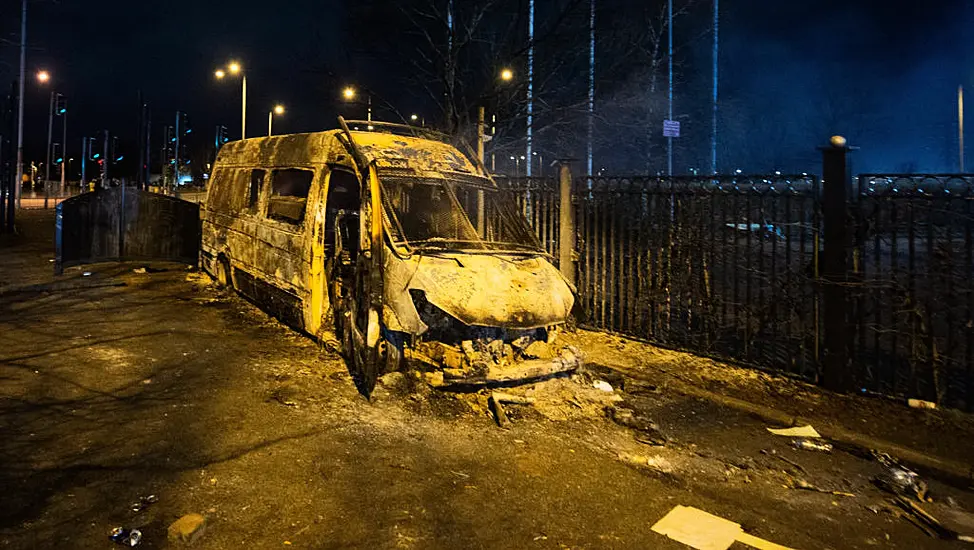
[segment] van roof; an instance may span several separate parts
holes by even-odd
[[[254,138],[228,142],[220,150],[216,161],[222,164],[276,166],[308,166],[335,163],[349,164],[351,159],[339,135],[344,133],[341,129],[328,131]],[[369,161],[375,161],[378,169],[410,169],[421,173],[444,172],[455,172],[477,174],[478,170],[468,157],[448,143],[433,140],[378,131],[351,130],[351,136],[362,153]]]

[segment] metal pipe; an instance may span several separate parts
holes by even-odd
[[[18,116],[16,174],[13,189],[12,199],[18,209],[20,207],[23,172],[23,144],[24,110],[25,77],[26,67],[26,40],[27,18],[27,0],[22,0],[22,17],[21,26],[20,61],[18,103]],[[14,210],[12,202],[7,219],[8,227],[13,228],[14,218]]]
[[[247,92],[247,82],[246,75],[242,75],[242,128],[241,139],[246,139],[246,114]],[[177,132],[178,134],[178,127]]]
[[[534,65],[534,30],[535,0],[529,0],[528,35],[529,42],[528,57],[527,109],[526,148],[526,176],[531,178],[532,172],[532,164],[531,160],[532,156],[533,138],[533,113],[534,93],[533,89]]]

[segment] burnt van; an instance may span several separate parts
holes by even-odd
[[[505,383],[553,375],[575,369],[581,359],[575,350],[557,345],[556,334],[568,319],[574,303],[573,288],[552,263],[511,196],[500,189],[477,159],[453,146],[446,137],[408,126],[339,119],[341,130],[257,138],[227,143],[218,152],[202,212],[201,262],[207,272],[283,322],[318,339],[338,338],[360,390],[369,395],[379,374],[411,366],[429,372],[432,381],[449,385]]]

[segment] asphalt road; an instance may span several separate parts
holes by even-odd
[[[480,406],[482,396],[441,394],[419,384],[380,389],[371,403],[356,392],[340,356],[285,328],[237,296],[216,288],[207,277],[177,265],[155,265],[162,270],[138,275],[131,265],[100,265],[71,270],[56,281],[50,273],[50,213],[32,213],[22,218],[27,237],[0,241],[0,533],[0,548],[113,548],[107,536],[114,526],[139,527],[145,536],[141,548],[167,548],[166,527],[181,515],[195,511],[208,517],[208,528],[197,548],[688,548],[651,531],[650,527],[676,505],[693,506],[741,524],[748,533],[793,548],[954,548],[956,544],[933,539],[903,519],[869,510],[885,498],[869,481],[879,466],[846,453],[818,454],[793,450],[754,418],[661,390],[622,397],[654,418],[670,440],[663,448],[638,444],[631,431],[604,418],[596,401],[585,401],[592,375],[558,382],[556,392],[536,387],[537,396],[565,418],[529,409],[512,411],[513,428],[500,430]],[[801,464],[806,478],[819,485],[854,493],[849,497],[788,488],[797,471],[760,450],[775,449]],[[934,484],[933,491],[971,509],[970,494]],[[159,501],[135,513],[130,504],[151,493]]]

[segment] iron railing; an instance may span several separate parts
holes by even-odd
[[[858,195],[853,206],[857,228],[850,304],[856,310],[849,317],[854,323],[853,359],[861,387],[887,395],[917,397],[951,407],[974,410],[974,233],[974,175],[935,175],[865,174],[858,177]]]

